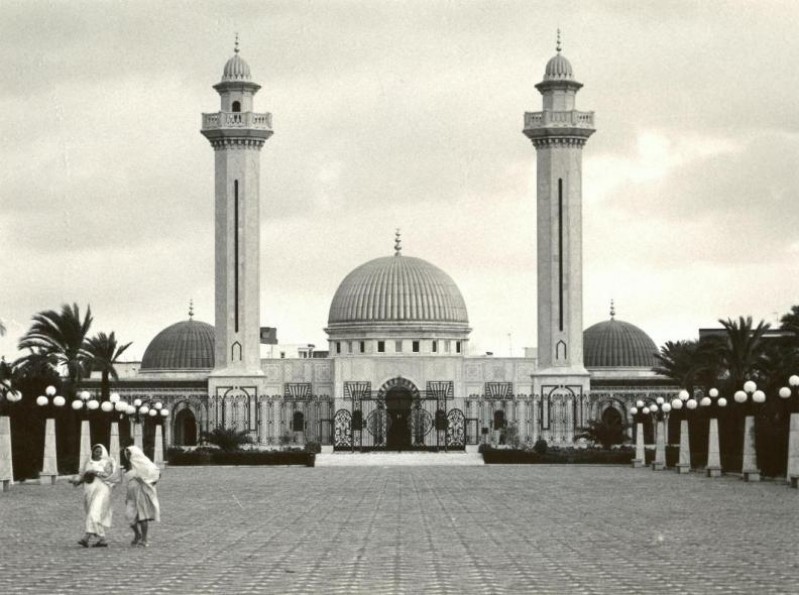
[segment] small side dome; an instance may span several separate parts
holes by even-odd
[[[558,52],[554,57],[550,59],[546,66],[545,70],[544,81],[551,81],[566,80],[570,81],[574,80],[572,67],[569,61]]]
[[[251,81],[251,74],[249,65],[238,55],[238,48],[233,57],[228,60],[224,67],[222,81],[224,82],[247,81]]]
[[[634,367],[651,368],[656,365],[655,355],[658,351],[656,344],[644,331],[632,324],[611,318],[611,320],[598,323],[585,330],[583,338],[584,364],[586,368],[609,367]]]
[[[150,343],[144,353],[141,364],[140,370],[185,370],[196,369],[211,370],[214,366],[214,340],[215,334],[214,327],[207,323],[190,319],[173,324],[160,332]]]

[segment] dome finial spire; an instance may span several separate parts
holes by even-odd
[[[562,48],[561,45],[561,31],[559,27],[557,30],[557,36],[556,49],[557,53],[560,53]]]
[[[401,256],[401,238],[400,229],[396,227],[395,236],[395,247],[394,245],[395,252],[395,256]]]
[[[235,38],[234,51],[237,55],[239,52],[239,36],[238,32],[235,33]]]
[[[610,308],[610,315],[612,320],[615,319],[615,308],[614,301],[615,300],[611,299]]]
[[[192,320],[193,320],[193,313],[194,315],[193,306],[193,299],[190,299],[189,312],[189,319]]]

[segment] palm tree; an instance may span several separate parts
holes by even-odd
[[[65,391],[67,397],[72,398],[77,384],[87,372],[90,355],[86,349],[86,339],[92,320],[90,307],[87,306],[86,315],[81,319],[80,310],[76,303],[71,306],[64,304],[60,312],[49,310],[34,315],[32,325],[28,331],[20,340],[18,347],[21,351],[27,349],[31,352],[15,362],[15,366],[33,367],[45,364],[57,372],[66,370]]]
[[[740,389],[744,382],[757,374],[763,364],[764,350],[763,334],[771,327],[767,322],[761,320],[755,328],[751,317],[745,317],[741,316],[737,322],[730,319],[719,321],[726,330],[725,343],[721,349],[722,360],[729,374],[729,388],[734,391]]]
[[[123,345],[118,345],[114,331],[107,335],[103,332],[100,332],[86,341],[86,350],[90,358],[89,363],[90,367],[90,371],[97,371],[101,372],[101,392],[102,400],[108,400],[110,385],[109,379],[118,380],[118,375],[116,371],[115,366],[122,354],[132,343],[128,343]]]
[[[697,341],[689,341],[681,340],[676,342],[668,341],[660,348],[660,352],[654,355],[659,364],[653,367],[653,371],[677,382],[679,386],[693,393],[694,379],[696,372],[696,365]]]

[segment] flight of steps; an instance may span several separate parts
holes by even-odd
[[[315,458],[315,467],[347,466],[376,466],[380,467],[397,466],[469,466],[484,465],[482,454],[461,452],[338,452],[330,454],[317,454]]]

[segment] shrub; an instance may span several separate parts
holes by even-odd
[[[304,452],[312,453],[316,454],[321,453],[321,444],[317,441],[308,441],[305,445]]]
[[[314,466],[315,454],[299,451],[267,451],[249,450],[227,451],[216,449],[199,449],[191,451],[178,449],[169,449],[167,454],[169,464],[175,466],[216,465],[293,465]]]
[[[625,430],[625,426],[618,423],[610,423],[603,420],[590,420],[587,425],[580,433],[575,436],[575,440],[584,438],[595,444],[600,444],[604,449],[608,449],[614,445],[623,443],[626,439]]]
[[[211,432],[203,432],[203,440],[211,444],[218,446],[221,450],[230,452],[233,451],[239,451],[243,445],[253,443],[247,431],[240,431],[230,428],[217,427]]]
[[[538,439],[533,446],[533,450],[536,454],[543,455],[547,453],[548,448],[548,444],[546,440],[542,439]]]

